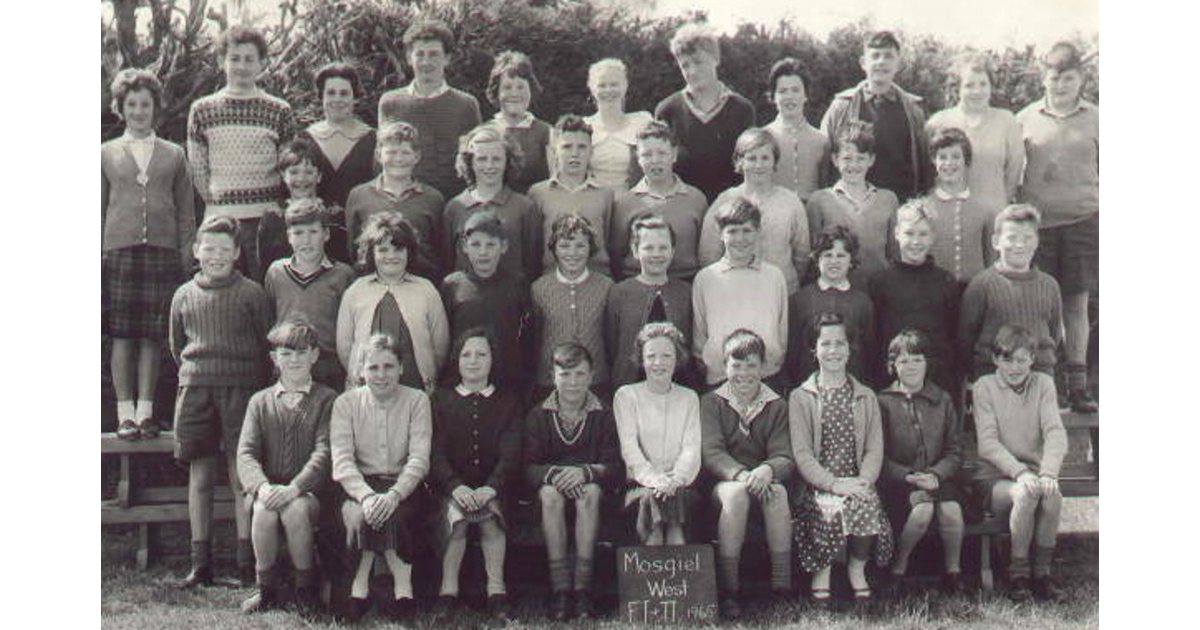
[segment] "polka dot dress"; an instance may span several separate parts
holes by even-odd
[[[848,536],[877,536],[874,554],[878,563],[884,565],[891,556],[891,535],[879,498],[874,492],[865,500],[838,496],[809,486],[798,507],[794,535],[798,554],[805,572],[813,573],[828,567],[845,553]],[[838,478],[856,477],[859,473],[854,428],[853,405],[853,383],[848,380],[841,388],[821,388],[821,435],[818,458],[820,465]]]

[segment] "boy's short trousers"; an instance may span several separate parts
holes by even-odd
[[[181,386],[178,391],[175,414],[175,458],[186,463],[202,457],[217,455],[221,450],[235,454],[249,399],[256,389],[236,386]]]
[[[1039,269],[1053,276],[1058,281],[1063,296],[1069,296],[1098,289],[1099,243],[1098,214],[1083,221],[1039,230],[1039,243],[1034,261]]]

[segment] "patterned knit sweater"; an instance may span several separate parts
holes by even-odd
[[[419,135],[421,159],[414,170],[414,178],[435,187],[447,199],[451,199],[464,189],[465,183],[456,175],[455,164],[459,138],[482,122],[478,102],[473,96],[454,88],[450,88],[440,95],[432,98],[423,98],[410,94],[406,87],[386,92],[380,97],[378,115],[380,126],[392,122],[404,121],[417,128]]]
[[[254,496],[262,484],[289,484],[298,488],[302,493],[312,491],[328,480],[331,466],[330,458],[329,425],[333,403],[337,395],[332,389],[314,381],[309,392],[295,410],[289,410],[283,405],[278,386],[271,386],[256,393],[249,401],[237,451],[237,469],[246,494]]]
[[[603,319],[606,300],[613,283],[608,277],[592,272],[579,284],[566,284],[558,280],[556,271],[551,271],[533,283],[531,290],[534,306],[534,315],[539,334],[536,382],[540,385],[552,385],[552,357],[555,346],[568,341],[578,342],[588,350],[593,360],[593,383],[601,384],[610,383],[609,361],[603,337]]]
[[[240,219],[259,218],[287,195],[277,167],[279,151],[295,134],[295,121],[291,107],[283,100],[260,91],[250,96],[234,96],[223,90],[194,101],[189,112],[187,146],[194,184],[207,205],[206,217],[219,212]]]
[[[266,336],[274,320],[272,305],[261,286],[235,272],[227,278],[215,282],[201,273],[179,288],[173,296],[170,310],[169,329],[170,350],[179,368],[179,385],[184,386],[234,386],[256,388],[262,383],[266,370],[267,351]]]
[[[963,366],[976,365],[977,371],[986,371],[992,364],[991,345],[1000,327],[1005,324],[1018,324],[1031,331],[1039,341],[1033,369],[1052,374],[1057,361],[1056,350],[1063,337],[1062,300],[1059,285],[1053,277],[1034,268],[1026,272],[1001,271],[994,266],[981,272],[974,277],[963,294],[958,337],[960,356]]]

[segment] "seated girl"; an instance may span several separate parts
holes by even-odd
[[[443,540],[442,580],[438,603],[439,612],[447,612],[458,603],[459,573],[466,548],[468,527],[475,526],[479,529],[486,573],[489,616],[505,620],[509,614],[504,574],[506,544],[503,496],[520,466],[521,432],[521,404],[516,393],[495,387],[492,382],[494,340],[482,327],[466,329],[455,343],[452,365],[457,368],[458,383],[452,387],[440,387],[432,397],[433,420],[433,444],[430,486],[440,496],[438,533]]]
[[[856,604],[871,600],[872,594],[864,570],[874,545],[876,562],[883,567],[891,555],[891,534],[875,486],[883,461],[883,445],[879,406],[874,393],[847,372],[852,344],[848,324],[836,313],[823,313],[813,321],[809,337],[819,368],[791,394],[789,402],[790,430],[793,455],[803,480],[808,484],[796,512],[795,539],[802,568],[812,575],[811,596],[815,605],[828,606],[831,597],[830,584],[832,563],[848,550],[848,573]]]
[[[687,364],[687,355],[682,334],[670,322],[654,322],[644,326],[636,338],[636,354],[646,375],[644,381],[623,386],[614,394],[613,409],[629,486],[625,495],[625,507],[636,511],[636,528],[640,542],[646,545],[681,545],[686,543],[684,529],[688,516],[691,495],[690,486],[699,472],[701,461],[701,435],[698,398],[695,392],[673,382],[677,369]]]
[[[588,388],[592,380],[593,358],[583,345],[568,341],[556,347],[552,353],[554,389],[546,399],[531,410],[525,421],[524,448],[526,481],[536,490],[540,505],[552,593],[549,604],[551,618],[562,621],[571,617],[573,604],[580,617],[592,617],[595,609],[591,586],[603,488],[612,486],[620,477],[621,453],[612,413]],[[566,512],[568,504],[575,507],[574,545],[576,552],[573,575],[570,569]]]
[[[367,611],[369,578],[377,554],[382,554],[394,580],[394,604],[389,612],[398,619],[408,619],[415,611],[411,577],[413,559],[417,544],[414,534],[422,497],[421,484],[429,469],[431,441],[431,410],[429,400],[424,391],[400,384],[405,356],[396,340],[385,333],[371,336],[362,346],[354,373],[361,374],[362,385],[339,396],[333,406],[330,433],[334,481],[340,484],[347,497],[342,504],[342,514],[350,547],[362,551],[353,580],[348,617],[353,622]]]
[[[892,565],[888,589],[896,593],[906,572],[910,555],[936,519],[944,557],[943,589],[950,595],[962,592],[960,560],[964,521],[954,478],[961,464],[960,421],[951,396],[926,377],[930,373],[931,345],[925,334],[915,329],[905,329],[892,339],[887,350],[887,368],[896,381],[878,394],[884,437],[884,461],[879,486],[890,521],[899,538],[897,553]]]

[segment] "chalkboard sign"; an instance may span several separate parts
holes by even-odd
[[[619,617],[629,623],[638,624],[691,625],[717,620],[717,597],[713,548],[709,545],[684,545],[680,546],[635,546],[619,548],[616,564],[620,597]]]

